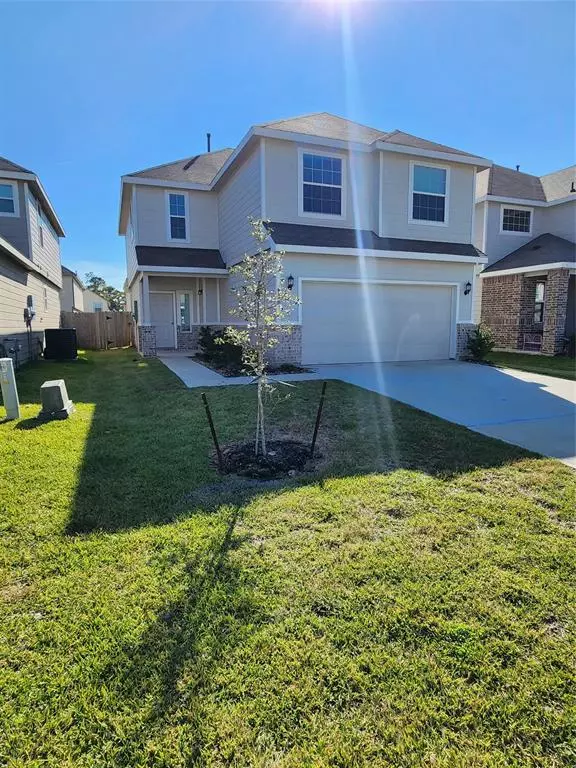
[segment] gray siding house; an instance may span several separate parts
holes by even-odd
[[[476,320],[480,319],[492,329],[498,348],[555,354],[563,352],[568,340],[575,332],[576,250],[576,166],[539,177],[495,165],[477,175],[475,245],[488,256],[488,265],[481,273],[474,311]]]
[[[33,172],[0,156],[0,356],[11,356],[18,364],[37,357],[43,346],[45,328],[58,328],[60,323],[60,294],[62,283],[59,240],[65,233],[53,207],[37,175]]]
[[[155,355],[159,349],[196,350],[201,325],[220,327],[232,321],[229,269],[253,249],[247,218],[250,214],[270,221],[270,248],[283,249],[286,277],[291,276],[302,303],[290,321],[293,333],[274,350],[275,362],[326,363],[456,358],[463,350],[472,319],[478,272],[487,259],[474,244],[476,177],[492,165],[489,160],[396,130],[388,132],[365,126],[325,113],[252,126],[237,147],[202,154],[122,176],[119,232],[126,237],[127,301],[137,320],[139,349],[145,355]]]

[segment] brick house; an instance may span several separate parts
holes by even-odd
[[[571,167],[543,177],[537,177],[499,166],[494,166],[478,174],[477,189],[476,244],[488,257],[488,266],[481,272],[476,300],[476,317],[490,328],[500,349],[528,351],[551,355],[563,353],[568,338],[576,332],[576,203],[575,168]]]

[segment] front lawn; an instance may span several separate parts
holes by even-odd
[[[0,764],[15,768],[181,768],[193,766],[454,768],[559,767],[576,765],[576,577],[575,476],[571,469],[349,385],[329,382],[320,447],[325,457],[315,477],[265,485],[223,479],[209,462],[210,440],[198,390],[187,390],[158,360],[141,361],[132,351],[90,353],[74,364],[38,363],[18,375],[25,420],[0,425]],[[252,432],[255,391],[247,386],[208,390],[222,440],[240,439]],[[310,435],[321,383],[309,381],[278,395],[272,419],[286,431]],[[78,410],[69,421],[36,425],[39,386],[44,379],[63,377]]]
[[[509,368],[574,380],[576,380],[576,360],[573,358],[562,356],[553,357],[544,355],[534,355],[522,353],[494,351],[487,356],[488,361],[499,367]]]

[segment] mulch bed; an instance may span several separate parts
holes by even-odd
[[[240,366],[232,364],[224,364],[220,365],[211,360],[207,360],[204,356],[198,355],[191,355],[190,358],[225,377],[237,377],[250,375]],[[278,366],[270,366],[267,370],[268,375],[297,374],[311,372],[311,369],[291,364],[285,364]]]
[[[235,444],[224,447],[222,451],[225,472],[247,477],[262,479],[268,479],[294,475],[298,472],[312,469],[313,461],[310,457],[310,445],[292,439],[268,440],[266,456],[254,455],[254,441]]]

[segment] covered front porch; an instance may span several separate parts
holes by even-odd
[[[144,357],[155,357],[160,351],[177,350],[197,352],[201,326],[223,327],[228,321],[228,282],[225,270],[222,274],[214,274],[214,270],[195,274],[143,273],[137,288],[138,297],[134,302],[133,311],[137,316],[137,348]]]

